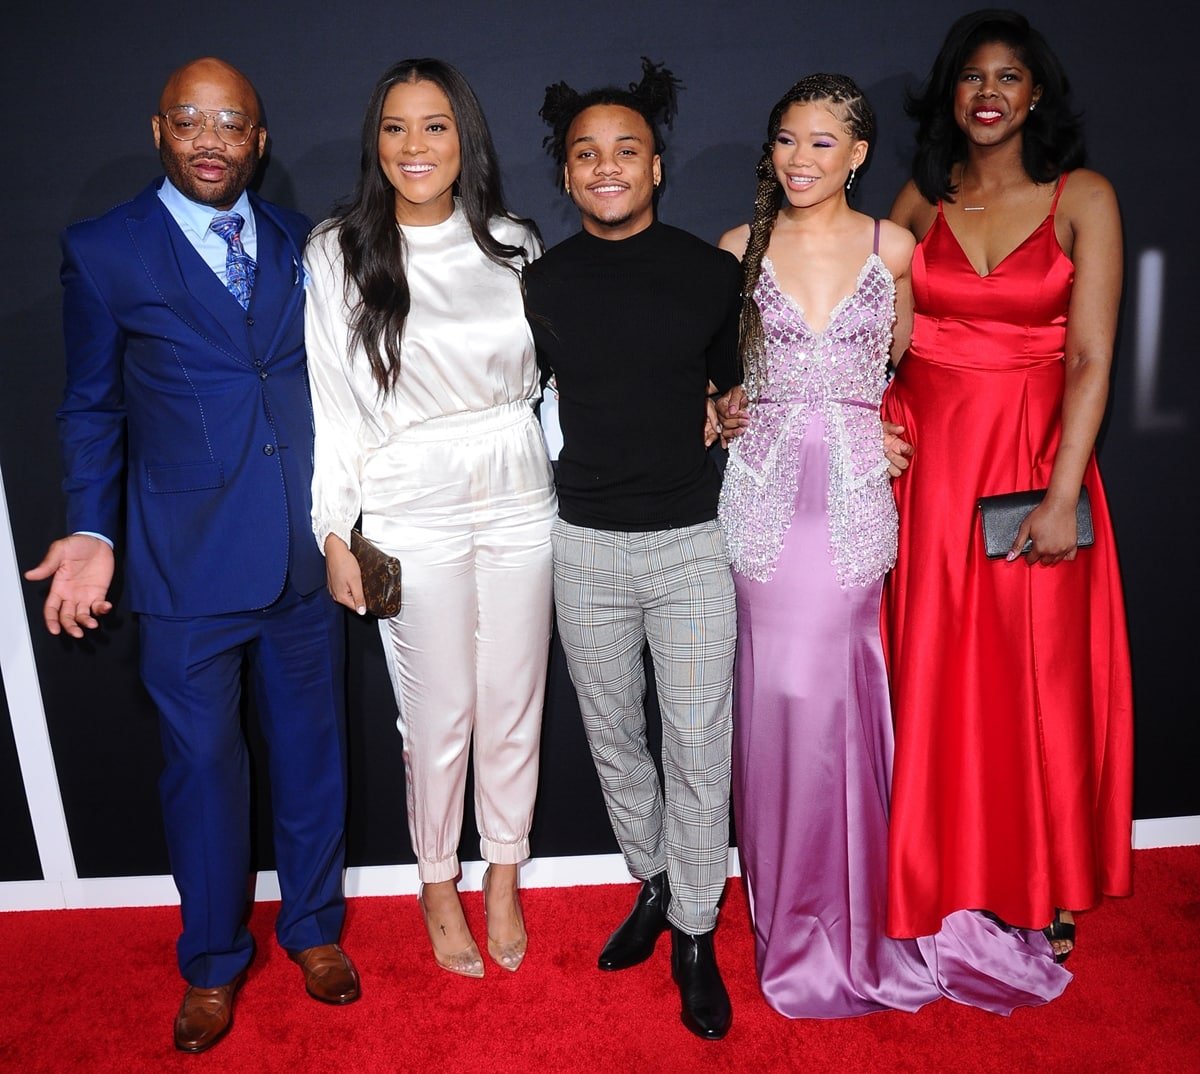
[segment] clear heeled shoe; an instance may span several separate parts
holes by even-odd
[[[507,971],[515,972],[521,965],[527,951],[527,937],[520,900],[519,889],[514,887],[513,895],[515,912],[521,935],[515,940],[501,941],[494,940],[489,927],[487,945],[489,955],[496,964]],[[482,887],[484,898],[485,920],[487,916],[487,903],[489,891],[490,867],[484,873]]]
[[[484,977],[484,965],[477,943],[472,939],[468,946],[455,952],[445,952],[439,945],[439,939],[445,940],[445,934],[432,921],[424,896],[424,886],[418,892],[418,903],[421,910],[436,962],[442,968],[452,973],[476,979]]]

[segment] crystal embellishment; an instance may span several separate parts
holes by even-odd
[[[813,332],[795,302],[778,288],[770,262],[766,258],[754,294],[762,316],[767,367],[759,401],[752,406],[750,426],[731,446],[721,494],[719,514],[734,568],[750,578],[765,582],[773,573],[792,517],[799,482],[800,446],[814,413],[822,415],[829,452],[830,557],[842,587],[869,585],[894,565],[897,545],[897,516],[887,474],[879,415],[894,321],[895,286],[891,274],[877,254],[870,255],[859,274],[855,290],[836,306],[823,333]]]

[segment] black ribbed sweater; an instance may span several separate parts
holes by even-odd
[[[647,531],[694,525],[715,518],[721,474],[702,441],[708,381],[723,391],[736,383],[740,271],[737,259],[690,234],[657,222],[622,241],[603,239],[582,231],[549,250],[525,270],[526,303],[543,372],[556,378],[564,445],[558,459],[557,484],[561,518],[572,524],[606,530]]]

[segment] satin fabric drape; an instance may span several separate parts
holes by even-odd
[[[1132,750],[1131,678],[1121,583],[1107,502],[1093,457],[1083,477],[1092,501],[1096,544],[1052,569],[985,559],[976,503],[979,496],[1046,487],[1060,441],[1066,325],[1075,270],[1056,240],[1053,213],[986,278],[975,273],[940,211],[912,260],[916,318],[911,346],[884,401],[884,417],[904,425],[917,451],[910,471],[894,483],[900,520],[898,562],[885,587],[883,620],[897,738],[890,853],[888,932],[899,937],[929,934],[955,909],[986,908],[1017,927],[1046,926],[1056,907],[1079,909],[1130,891]]]

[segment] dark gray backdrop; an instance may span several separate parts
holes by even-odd
[[[665,61],[687,84],[667,152],[662,218],[710,239],[747,218],[768,107],[798,76],[816,70],[845,70],[865,87],[878,112],[880,136],[858,197],[864,210],[883,215],[905,176],[912,131],[901,110],[902,91],[923,76],[950,21],[975,5],[934,0],[908,5],[866,0],[847,6],[744,0],[659,4],[622,0],[599,6],[535,0],[433,4],[273,0],[242,6],[220,1],[192,8],[148,3],[27,5],[6,19],[7,54],[0,85],[9,122],[0,189],[4,211],[3,364],[0,376],[0,456],[19,562],[31,566],[62,528],[59,457],[52,415],[62,388],[57,231],[128,198],[158,173],[148,122],[167,74],[187,59],[215,53],[248,72],[266,102],[272,145],[261,193],[319,218],[354,185],[362,107],[378,73],[402,56],[436,55],[454,62],[469,78],[487,108],[513,210],[536,218],[550,244],[574,230],[575,215],[554,190],[537,112],[545,85],[563,78],[579,88],[637,78],[641,55]],[[1166,3],[1065,2],[1024,7],[1061,55],[1087,119],[1091,164],[1114,181],[1122,202],[1127,240],[1126,287],[1112,401],[1101,452],[1124,568],[1134,657],[1138,732],[1136,816],[1200,815],[1200,793],[1190,778],[1199,743],[1187,677],[1195,628],[1175,626],[1197,592],[1197,498],[1186,470],[1197,420],[1197,376],[1184,309],[1193,280],[1195,142],[1180,127],[1195,60]],[[55,762],[80,877],[167,873],[155,787],[160,760],[155,717],[136,679],[135,623],[122,607],[118,580],[117,607],[100,634],[81,644],[48,637],[40,626],[40,587],[25,588]],[[400,748],[377,635],[363,623],[350,623],[351,865],[409,862]],[[614,851],[561,658],[551,665],[535,855]],[[0,881],[41,877],[10,728],[0,718],[0,782],[5,829]],[[1143,267],[1147,251],[1162,252],[1163,286],[1157,290]],[[463,854],[476,857],[474,829],[468,817]]]

